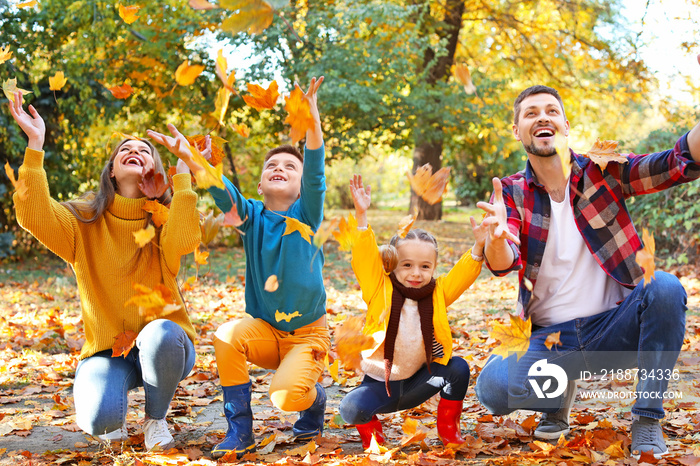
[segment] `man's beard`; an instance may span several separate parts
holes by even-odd
[[[557,155],[556,147],[551,147],[545,146],[547,147],[540,148],[536,146],[534,141],[529,144],[522,144],[527,153],[537,156],[544,157],[551,157]]]

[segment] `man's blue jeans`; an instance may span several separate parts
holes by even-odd
[[[463,400],[468,388],[470,372],[468,363],[464,359],[457,357],[452,357],[446,365],[431,363],[429,373],[426,364],[408,379],[390,382],[392,396],[388,397],[384,382],[365,376],[360,386],[354,389],[345,396],[341,402],[340,409],[341,416],[345,422],[355,425],[368,423],[375,414],[386,414],[415,407],[426,401],[439,392],[443,398],[451,400]]]
[[[501,356],[492,355],[478,376],[475,391],[481,403],[494,414],[503,415],[518,409],[530,409],[543,412],[556,412],[562,405],[562,396],[555,397],[545,408],[542,398],[538,397],[528,373],[535,362],[543,358],[563,368],[569,381],[578,379],[582,370],[600,374],[601,370],[639,368],[639,374],[663,369],[663,377],[638,377],[637,396],[632,410],[633,414],[659,419],[664,418],[663,399],[657,395],[667,391],[669,380],[668,374],[672,372],[683,343],[685,331],[686,292],[676,277],[664,272],[655,272],[655,279],[645,286],[641,282],[626,299],[615,308],[599,314],[533,330],[528,351],[517,361],[515,353],[504,360]],[[561,331],[560,344],[549,350],[543,345],[547,335]]]
[[[123,425],[128,407],[128,391],[143,386],[145,393],[145,414],[152,419],[164,419],[179,382],[187,376],[194,365],[195,359],[194,345],[180,326],[166,319],[158,319],[147,324],[138,335],[135,346],[126,357],[111,357],[112,350],[106,350],[80,361],[77,368],[73,390],[76,413],[76,421],[79,427],[91,435],[100,435],[117,430]]]

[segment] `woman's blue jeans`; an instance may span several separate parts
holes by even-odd
[[[568,380],[580,379],[582,373],[600,374],[605,371],[638,367],[636,397],[632,410],[633,414],[659,419],[664,417],[662,394],[667,391],[669,380],[684,340],[687,295],[679,280],[674,275],[656,271],[654,280],[644,286],[641,282],[627,298],[615,308],[599,314],[533,330],[528,350],[518,361],[515,354],[504,357],[492,355],[478,376],[475,391],[481,403],[491,412],[498,415],[507,414],[517,409],[526,409],[551,413],[562,407],[562,395],[546,400],[542,398],[542,387],[547,386],[543,380],[538,381],[536,370],[544,364],[537,362],[546,359],[546,365],[555,364],[563,369]],[[549,350],[543,345],[547,335],[559,331],[561,344]],[[662,377],[641,377],[652,372]]]
[[[145,393],[145,415],[154,419],[164,419],[179,382],[189,374],[195,362],[195,351],[193,343],[179,325],[166,319],[158,319],[147,324],[138,335],[135,346],[126,357],[111,357],[112,350],[102,351],[81,361],[77,367],[73,389],[77,425],[90,435],[100,435],[117,430],[123,425],[128,407],[128,392],[143,385]]]
[[[453,400],[463,400],[466,395],[469,382],[470,372],[468,363],[460,357],[454,357],[449,360],[447,365],[431,363],[429,373],[426,364],[408,379],[390,382],[392,396],[388,397],[384,382],[365,376],[360,386],[348,393],[341,402],[340,409],[341,416],[345,422],[355,425],[368,423],[375,414],[385,414],[416,407],[440,391],[443,398]]]

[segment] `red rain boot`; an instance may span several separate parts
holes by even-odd
[[[463,400],[450,400],[442,398],[438,404],[437,423],[437,428],[439,437],[444,445],[453,444],[463,444],[465,441],[460,434],[460,420],[462,409]]]
[[[355,425],[360,435],[363,449],[369,448],[371,441],[373,433],[379,445],[383,445],[385,441],[382,430],[382,426],[376,415],[367,423],[359,425]]]

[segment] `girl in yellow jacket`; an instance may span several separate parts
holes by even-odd
[[[362,352],[361,367],[365,375],[361,384],[345,396],[340,405],[340,414],[346,422],[357,427],[365,450],[369,445],[373,435],[380,444],[384,442],[381,424],[376,415],[408,409],[419,405],[437,393],[441,393],[437,416],[438,435],[444,444],[461,444],[465,440],[460,436],[459,420],[469,381],[469,364],[460,357],[452,356],[452,337],[446,310],[476,279],[481,270],[483,248],[489,226],[498,222],[494,217],[488,217],[478,226],[472,217],[471,222],[477,240],[473,248],[466,252],[447,275],[433,278],[438,255],[437,242],[430,233],[419,229],[412,230],[403,238],[394,235],[389,245],[380,252],[372,230],[368,225],[366,213],[371,201],[370,187],[363,188],[362,177],[355,175],[350,184],[356,212],[359,235],[352,249],[352,266],[361,288],[363,298],[368,307],[363,333],[374,337],[375,347]]]
[[[143,209],[147,199],[141,190],[142,174],[152,170],[167,177],[157,150],[146,140],[136,138],[122,140],[111,154],[101,174],[99,191],[73,201],[59,203],[50,197],[47,175],[43,167],[45,123],[31,104],[28,113],[22,108],[22,95],[18,92],[10,104],[11,114],[28,137],[28,144],[18,178],[26,187],[26,192],[16,192],[13,199],[19,224],[73,268],[79,290],[85,335],[73,387],[77,424],[86,432],[106,440],[124,439],[127,435],[125,419],[128,407],[127,391],[143,385],[145,394],[144,444],[149,450],[159,444],[163,448],[174,441],[164,418],[178,384],[191,370],[195,362],[194,332],[176,281],[181,256],[193,251],[200,241],[199,215],[196,208],[197,194],[192,190],[189,172],[184,164],[178,163],[178,174],[173,176],[174,195],[168,190],[157,199],[162,203],[170,203],[169,217],[156,231],[155,237],[142,249],[136,244],[134,234],[152,223],[152,217]],[[167,288],[174,302],[171,313],[150,322],[140,313],[137,305],[128,301],[137,294],[134,285]],[[125,356],[111,357],[116,336],[128,331],[138,334],[134,348]],[[172,126],[173,137],[150,133],[175,153],[187,150],[187,140]]]

